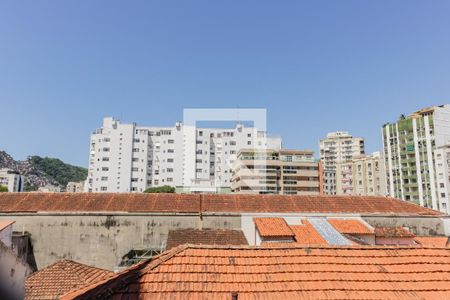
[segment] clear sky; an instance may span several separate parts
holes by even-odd
[[[31,1],[3,0],[0,5],[0,147],[20,160],[31,154],[57,157],[74,164],[87,166],[90,132],[101,125],[103,116],[114,116],[126,122],[136,122],[142,125],[171,125],[182,118],[182,108],[268,108],[268,131],[282,135],[285,147],[318,150],[317,141],[330,131],[345,130],[366,139],[366,151],[371,152],[381,148],[381,127],[383,123],[396,120],[401,113],[407,114],[424,106],[450,103],[450,1],[249,1],[169,1],[81,1]]]

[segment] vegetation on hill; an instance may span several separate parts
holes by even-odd
[[[165,186],[149,188],[144,191],[144,193],[173,193],[175,192],[175,188],[170,186],[165,185]]]
[[[87,169],[82,167],[75,166],[65,163],[58,159],[45,157],[45,158],[38,156],[31,156],[22,161],[15,161],[10,155],[4,151],[0,151],[0,168],[6,168],[11,169],[26,177],[25,188],[26,191],[34,191],[41,187],[48,185],[58,186],[64,188],[69,181],[79,182],[85,180],[87,177]]]
[[[53,180],[65,187],[68,182],[72,181],[77,182],[85,180],[87,176],[87,169],[67,164],[62,161],[58,159],[45,157],[44,158],[37,156],[32,156],[28,158],[28,159],[33,167],[37,170],[41,171],[47,175],[49,179]]]

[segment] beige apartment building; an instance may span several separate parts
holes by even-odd
[[[297,195],[318,195],[322,193],[322,182],[320,162],[316,161],[313,156],[313,151],[305,150],[270,150],[244,149],[238,152],[237,158],[232,167],[232,192],[243,194],[274,194]]]
[[[335,132],[328,133],[325,139],[320,140],[319,145],[320,153],[320,157],[323,169],[324,185],[324,193],[330,195],[337,194],[337,183],[336,185],[337,176],[336,167],[338,163],[343,163],[351,161],[356,156],[364,155],[364,139],[359,137],[354,137],[347,132],[341,131]]]
[[[379,152],[368,155],[360,155],[347,162],[340,162],[336,164],[336,195],[386,195],[386,191],[385,172],[383,166],[383,160]]]

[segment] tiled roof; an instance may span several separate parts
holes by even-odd
[[[35,273],[28,277],[25,283],[25,299],[55,299],[59,296],[71,291],[106,278],[113,275],[115,273],[109,271],[82,264],[69,260],[61,260]]]
[[[413,235],[408,229],[401,227],[376,227],[375,230],[375,236],[378,237],[414,237],[414,233]]]
[[[330,196],[326,195],[316,196],[290,195],[236,195],[212,194],[208,195],[190,194],[101,193],[0,193],[0,213],[31,212],[146,212],[175,212],[179,213],[218,212],[281,212],[314,213],[343,213],[413,215],[423,215],[440,216],[442,213],[404,201],[387,197],[375,196]]]
[[[327,219],[328,222],[337,230],[342,233],[347,234],[360,234],[358,235],[374,234],[374,230],[366,226],[362,221],[354,219]]]
[[[270,218],[254,218],[254,222],[257,229],[261,237],[293,237],[294,233],[286,222],[284,218]]]
[[[231,299],[232,293],[237,293],[238,299],[337,299],[450,299],[450,248],[349,246],[343,247],[239,247],[201,246],[183,245],[166,252],[152,260],[144,262],[102,281],[65,295],[60,299],[169,299]]]
[[[179,230],[175,230],[169,231],[167,240],[167,244],[166,249],[170,249],[174,247],[178,246],[182,244],[197,244],[220,245],[249,245],[242,231],[240,230],[214,229],[205,229],[201,230],[191,229],[181,229]]]
[[[416,236],[414,239],[417,243],[423,246],[430,247],[448,247],[449,245],[449,237],[445,236]]]
[[[0,231],[1,231],[7,227],[15,223],[15,221],[5,220],[0,220]]]
[[[291,225],[291,229],[292,229],[295,235],[295,239],[297,244],[302,245],[328,245],[328,243],[316,230],[308,220],[301,220],[301,225]]]

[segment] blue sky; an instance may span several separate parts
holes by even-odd
[[[12,1],[0,1],[0,147],[20,160],[31,154],[57,157],[71,163],[87,166],[89,133],[101,125],[103,116],[114,116],[124,121],[147,125],[171,125],[182,118],[182,108],[267,108],[269,132],[283,135],[285,147],[317,150],[317,142],[330,131],[345,130],[365,138],[368,153],[381,148],[381,124],[425,106],[450,102],[450,1],[169,1]]]

